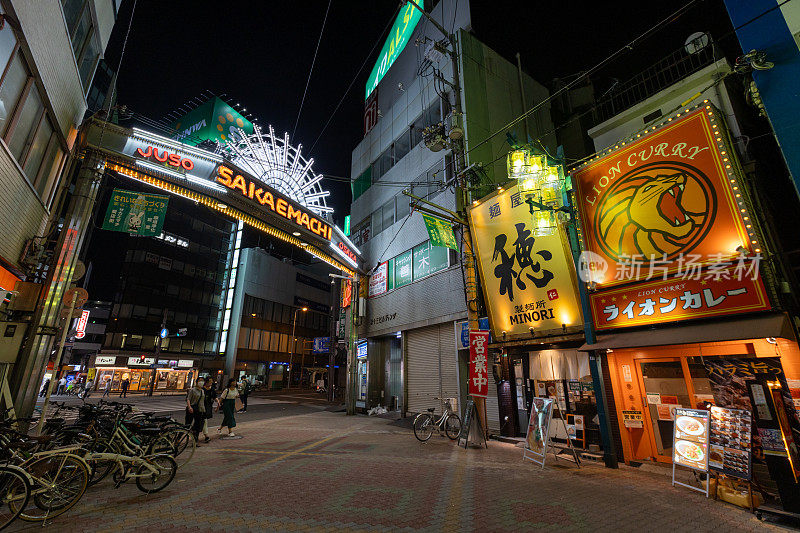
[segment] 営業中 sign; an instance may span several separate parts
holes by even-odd
[[[156,236],[161,234],[169,200],[168,196],[142,193],[118,189],[113,190],[101,229],[129,233],[133,235],[146,236]]]
[[[483,331],[471,330],[469,333],[470,355],[469,368],[469,395],[476,397],[487,397],[488,393],[488,351],[489,331]]]

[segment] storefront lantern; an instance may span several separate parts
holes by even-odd
[[[541,155],[535,155],[524,149],[519,149],[509,153],[507,157],[507,168],[509,177],[517,180],[521,199],[530,204],[533,217],[533,228],[534,236],[543,236],[552,235],[557,227],[559,220],[558,211],[564,207],[563,194],[565,182],[563,167],[557,164],[548,164],[548,157]]]

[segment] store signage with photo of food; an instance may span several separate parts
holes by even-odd
[[[739,280],[733,279],[697,279],[673,279],[642,283],[629,287],[604,290],[590,296],[592,314],[596,330],[631,327],[651,324],[766,310],[771,308],[764,286],[760,279],[743,278]]]
[[[750,411],[712,406],[710,424],[709,469],[724,473],[725,475],[747,480],[751,479],[751,426],[752,420]]]
[[[724,118],[711,105],[701,105],[698,109],[670,118],[669,123],[626,144],[572,172],[586,249],[594,254],[595,262],[607,268],[593,268],[595,276],[592,280],[601,288],[647,278],[648,268],[620,277],[620,266],[632,258],[659,259],[664,272],[673,273],[680,269],[680,261],[692,256],[697,263],[704,264],[737,256],[740,246],[750,257],[755,252],[750,235],[752,224],[745,210],[735,172],[735,156],[724,143]]]
[[[709,417],[709,411],[683,408],[675,408],[675,427],[673,447],[673,463],[704,472],[708,470]]]
[[[482,285],[494,338],[501,338],[503,334],[530,336],[531,327],[539,334],[549,331],[562,332],[564,326],[580,326],[583,322],[578,295],[574,265],[563,227],[546,236],[533,236],[533,219],[528,206],[520,196],[517,186],[491,195],[471,207],[469,216]]]
[[[531,460],[543,466],[548,440],[550,422],[552,418],[553,404],[553,400],[548,398],[534,397],[531,406],[531,413],[528,426],[524,450],[523,457]]]

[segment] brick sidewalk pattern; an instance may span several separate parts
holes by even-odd
[[[611,471],[593,463],[579,469],[549,460],[544,470],[522,459],[521,448],[490,440],[489,449],[459,449],[447,438],[434,435],[428,443],[419,443],[410,432],[384,420],[316,410],[305,414],[257,420],[241,416],[236,431],[245,437],[238,440],[215,440],[198,449],[193,460],[179,471],[173,484],[163,491],[146,497],[131,482],[115,490],[108,481],[91,488],[75,508],[52,522],[47,529],[60,532],[69,529],[104,531],[350,531],[555,531],[744,531],[774,529],[738,507],[707,499],[701,494],[671,486],[669,476],[626,467]],[[42,531],[41,526],[17,521],[8,531]]]

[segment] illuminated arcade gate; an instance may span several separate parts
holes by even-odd
[[[327,222],[323,215],[333,210],[325,205],[326,192],[321,191],[319,184],[322,177],[310,171],[312,160],[305,161],[298,152],[285,142],[275,144],[272,130],[259,148],[251,144],[254,139],[243,137],[235,144],[229,144],[231,160],[222,155],[193,147],[137,128],[129,129],[94,119],[83,130],[81,136],[81,151],[83,155],[90,151],[96,152],[105,160],[107,169],[175,195],[190,199],[306,251],[351,277],[358,267],[358,251],[339,229]],[[294,186],[290,184],[292,177],[299,177]]]
[[[316,174],[312,171],[313,158],[307,160],[301,155],[302,143],[296,148],[289,144],[289,134],[285,132],[283,138],[278,138],[270,124],[267,133],[263,133],[258,126],[254,125],[252,134],[248,134],[239,127],[237,135],[230,135],[224,144],[219,144],[218,152],[227,157],[235,164],[248,172],[261,182],[277,190],[318,215],[322,215],[334,211],[325,204],[330,192],[323,190],[321,185],[322,175]]]

